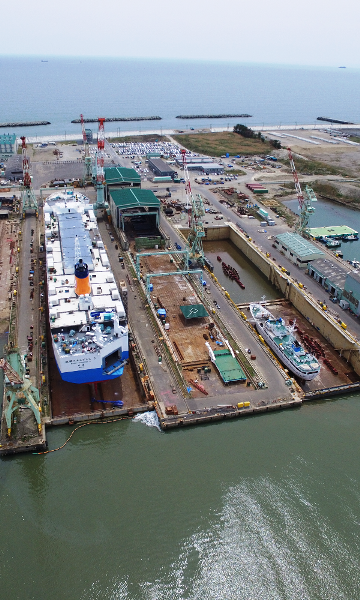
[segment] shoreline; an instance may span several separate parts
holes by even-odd
[[[329,123],[328,125],[324,124],[310,124],[288,125],[257,125],[251,126],[251,129],[258,132],[278,132],[303,130],[310,131],[317,131],[327,129],[343,130],[352,129],[360,129],[360,124],[348,125],[333,125]],[[117,131],[105,132],[105,138],[119,138],[131,136],[156,135],[161,136],[179,134],[181,130],[185,134],[192,134],[191,130],[173,129],[160,129],[162,130],[156,129],[143,130]],[[42,143],[52,141],[75,141],[82,140],[82,133],[73,134],[66,135],[62,134],[39,136],[31,136],[27,137],[27,143]],[[216,133],[232,131],[232,127],[213,127],[210,129],[205,127],[203,128],[196,128],[193,133]],[[94,137],[96,137],[96,131],[94,131]],[[19,136],[17,139],[20,140]]]

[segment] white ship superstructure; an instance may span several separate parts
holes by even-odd
[[[129,356],[128,347],[128,329],[125,311],[114,276],[111,270],[106,250],[98,229],[95,215],[90,201],[84,195],[70,191],[58,192],[48,197],[44,205],[46,259],[49,317],[52,342],[55,357],[62,379],[74,383],[97,382],[118,377],[123,374],[124,365]]]
[[[285,321],[281,318],[276,319],[264,306],[259,303],[250,303],[250,310],[255,322],[256,329],[270,347],[285,366],[294,374],[298,377],[306,381],[312,380],[319,374],[321,366],[316,357],[306,351],[297,340],[293,333],[293,328],[286,326]]]

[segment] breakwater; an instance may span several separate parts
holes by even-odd
[[[230,118],[249,118],[253,116],[249,114],[218,114],[216,115],[179,115],[175,117],[178,119],[211,119]]]
[[[0,127],[16,127],[35,126],[47,125],[52,124],[48,121],[35,121],[33,122],[10,122],[0,123]]]
[[[317,120],[324,121],[332,123],[348,125],[353,125],[354,123],[341,120],[339,120],[323,117],[317,117]]]
[[[161,120],[163,119],[159,116],[150,116],[146,117],[121,117],[105,118],[105,122],[121,122],[142,121],[148,121]],[[98,118],[87,118],[83,119],[84,123],[93,123],[98,122]],[[70,122],[73,123],[77,123],[75,124],[81,123],[81,119],[75,119]]]

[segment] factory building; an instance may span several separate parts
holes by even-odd
[[[145,190],[138,188],[124,188],[122,189],[114,189],[110,190],[110,208],[113,224],[122,231],[128,231],[143,232],[144,235],[154,235],[158,229],[160,220],[160,201],[151,190]]]
[[[188,170],[191,171],[196,171],[200,173],[213,174],[223,174],[224,170],[223,166],[222,166],[217,163],[212,162],[210,163],[192,163],[188,165],[187,166]]]
[[[357,315],[360,315],[360,274],[355,271],[350,271],[347,275],[343,292],[342,296],[342,300],[349,302],[349,309]]]
[[[324,257],[324,253],[315,246],[303,238],[298,234],[287,232],[276,236],[275,243],[277,249],[281,252],[292,262],[301,268],[306,268],[309,262]]]
[[[173,179],[178,176],[177,172],[166,162],[162,159],[158,158],[149,158],[148,163],[149,169],[151,169],[155,175],[155,176],[160,177],[170,177]]]
[[[5,178],[11,181],[15,181],[22,180],[23,176],[22,156],[17,154],[13,154],[6,162],[5,171]]]
[[[339,299],[341,299],[347,276],[347,271],[339,264],[328,259],[322,258],[324,259],[317,259],[308,264],[308,269],[309,275],[312,277],[333,296]]]
[[[353,312],[358,315],[360,314],[360,274],[356,271],[349,271],[338,264],[328,259],[319,259],[311,262],[308,266],[309,275],[315,279],[331,296],[339,301],[342,308],[348,308]]]
[[[213,161],[214,160],[210,157],[194,156],[186,156],[186,163],[188,167],[193,164],[199,164],[212,163]],[[182,155],[178,155],[174,158],[178,166],[181,167],[183,166],[183,160]]]
[[[16,134],[0,134],[0,156],[3,158],[8,157],[14,154],[16,154],[18,145],[17,142]]]
[[[127,188],[131,187],[141,188],[141,177],[134,169],[130,168],[114,167],[104,168],[105,188],[105,197],[110,204],[110,195],[113,190]]]

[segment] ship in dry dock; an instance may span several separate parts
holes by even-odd
[[[63,380],[77,384],[103,381],[121,376],[128,357],[128,330],[125,310],[110,265],[106,250],[98,229],[95,215],[90,201],[82,194],[67,191],[51,194],[44,203],[44,211],[49,318],[52,344],[57,365]]]

